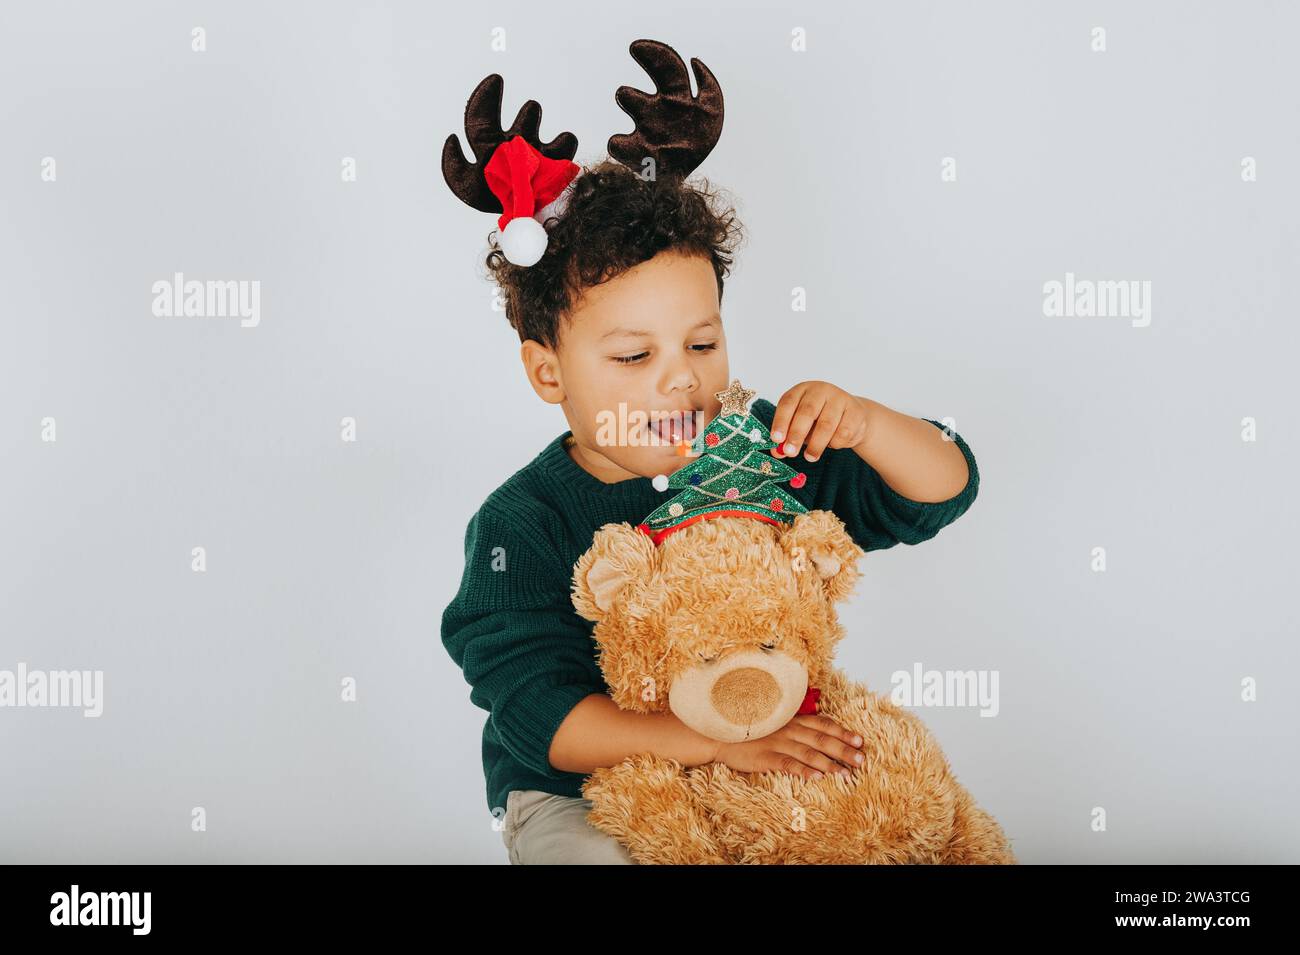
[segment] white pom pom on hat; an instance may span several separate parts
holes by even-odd
[[[515,266],[530,267],[540,260],[544,253],[548,244],[548,236],[542,224],[532,217],[519,216],[510,220],[500,234],[500,248],[506,259]]]

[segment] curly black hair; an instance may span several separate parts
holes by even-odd
[[[547,220],[548,245],[541,259],[529,268],[511,265],[500,250],[495,229],[489,236],[488,269],[503,294],[507,319],[522,341],[535,340],[551,348],[558,347],[560,327],[584,288],[604,283],[667,249],[702,257],[711,263],[717,279],[719,299],[744,232],[734,209],[706,179],[693,182],[672,178],[645,180],[623,164],[607,158],[586,168],[577,177],[561,217]]]

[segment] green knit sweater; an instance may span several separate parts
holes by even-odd
[[[571,709],[588,694],[608,692],[596,660],[592,623],[578,616],[571,602],[572,568],[602,525],[613,522],[639,523],[666,499],[645,477],[606,484],[584,470],[567,453],[564,432],[490,495],[469,522],[464,539],[465,567],[458,592],[442,616],[441,640],[471,688],[470,701],[488,712],[481,740],[489,810],[504,809],[509,791],[530,788],[577,798],[586,775],[556,770],[547,761],[552,738]],[[785,488],[809,509],[829,509],[839,516],[855,541],[866,551],[926,541],[966,511],[978,493],[978,473],[972,452],[960,435],[952,433],[969,466],[969,482],[959,494],[945,502],[921,503],[902,497],[851,449],[826,449],[816,463],[799,457],[788,462],[808,476],[803,488]],[[770,429],[775,407],[760,397],[750,411]]]

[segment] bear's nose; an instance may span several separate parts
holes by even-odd
[[[760,721],[771,714],[780,701],[781,693],[778,683],[769,672],[755,667],[739,667],[724,674],[713,684],[710,693],[711,703],[720,714],[733,723],[744,726]]]

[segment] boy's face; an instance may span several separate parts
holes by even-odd
[[[671,425],[675,422],[687,425],[682,437],[689,441],[715,417],[721,406],[714,393],[727,389],[729,369],[715,275],[707,258],[671,252],[662,253],[603,284],[586,289],[561,330],[559,348],[553,351],[532,340],[523,344],[522,357],[533,387],[545,401],[561,404],[576,442],[570,453],[579,465],[606,483],[673,472],[692,459],[680,455],[672,440]],[[655,413],[682,412],[663,424],[663,437],[653,437]],[[652,423],[641,424],[639,411]]]

